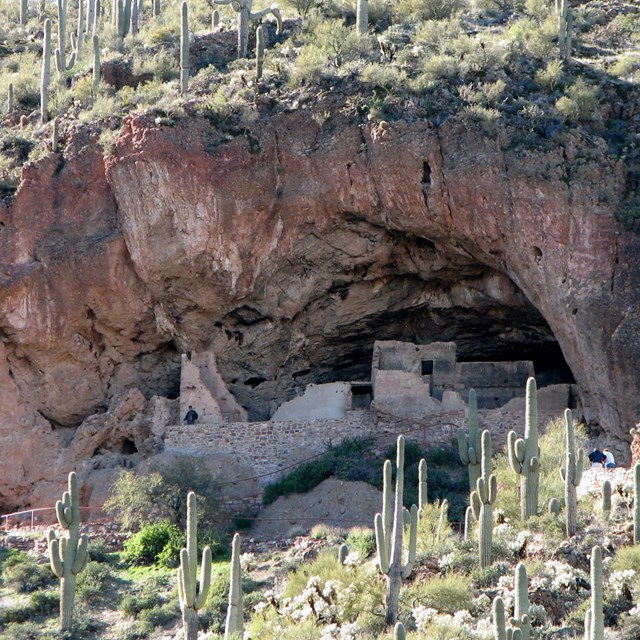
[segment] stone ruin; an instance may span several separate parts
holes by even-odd
[[[351,411],[375,409],[379,413],[412,419],[435,415],[445,411],[464,410],[469,389],[476,389],[479,409],[522,410],[527,378],[535,375],[533,361],[457,362],[455,342],[438,342],[422,345],[398,341],[376,341],[374,345],[370,381],[345,381],[308,385],[303,393],[281,404],[271,417],[272,421],[344,420]],[[248,422],[247,414],[227,388],[218,370],[213,352],[194,353],[182,355],[180,394],[180,415],[182,420],[190,404],[197,410],[200,424],[222,424]],[[575,385],[559,384],[539,389],[538,400],[541,410],[562,410],[567,407],[575,408],[574,398],[578,395]]]

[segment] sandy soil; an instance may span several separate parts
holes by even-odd
[[[307,532],[318,523],[343,529],[359,526],[373,527],[374,515],[382,509],[382,493],[364,481],[348,482],[329,477],[308,494],[296,494],[280,498],[260,512],[257,521],[248,536],[257,540],[290,538]]]

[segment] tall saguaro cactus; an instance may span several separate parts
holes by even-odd
[[[565,429],[566,451],[565,465],[560,469],[560,473],[565,485],[564,489],[565,503],[565,514],[566,533],[569,538],[575,534],[577,526],[577,488],[581,481],[584,463],[584,454],[581,448],[576,455],[575,446],[575,437],[572,413],[570,409],[566,409],[564,414],[565,418]]]
[[[202,554],[199,582],[197,576],[197,528],[196,497],[194,492],[189,492],[187,498],[187,546],[180,551],[180,566],[177,571],[179,603],[181,608],[185,640],[197,640],[198,624],[198,610],[203,607],[207,599],[211,582],[211,573],[212,557],[210,547],[205,547]]]
[[[181,23],[180,46],[180,91],[184,96],[188,91],[189,67],[189,36],[188,13],[188,3],[184,0],[181,4]]]
[[[529,613],[528,584],[528,579],[524,563],[518,563],[515,570],[514,589],[514,615],[510,622],[513,627],[520,630],[522,636],[522,640],[529,640],[531,633],[531,621]]]
[[[418,483],[418,517],[421,518],[423,509],[428,503],[428,494],[427,483],[428,471],[426,459],[421,459],[419,463]]]
[[[379,569],[386,577],[386,599],[385,622],[388,626],[395,624],[397,617],[400,591],[402,582],[411,572],[415,561],[417,537],[417,506],[412,504],[409,521],[409,539],[406,562],[403,563],[403,537],[404,523],[403,514],[404,460],[405,442],[403,436],[398,436],[397,446],[395,498],[393,506],[393,524],[391,524],[392,507],[391,502],[391,464],[389,460],[385,461],[383,473],[383,513],[375,516],[375,532]]]
[[[540,451],[538,441],[537,393],[536,380],[532,377],[527,380],[526,394],[525,438],[518,438],[514,431],[509,431],[507,445],[509,463],[513,471],[521,476],[520,487],[521,520],[525,522],[529,517],[537,514],[538,508],[539,479],[540,473]]]
[[[256,81],[260,80],[262,76],[263,67],[265,52],[265,42],[263,28],[262,26],[258,26],[256,30],[256,76]]]
[[[634,500],[633,509],[633,524],[634,522],[633,536],[634,544],[640,544],[640,462],[638,462],[634,465],[633,472]]]
[[[20,0],[20,8],[19,21],[21,25],[26,25],[27,21],[28,5],[28,0]]]
[[[585,616],[585,640],[604,640],[603,587],[602,550],[600,546],[594,546],[591,553],[590,568],[591,593],[590,608]]]
[[[561,56],[565,61],[569,61],[571,56],[573,21],[573,14],[568,0],[559,0],[559,7],[558,0],[556,0],[557,4],[558,18],[558,38]]]
[[[369,25],[368,22],[368,0],[357,0],[356,9],[356,26],[358,35],[362,36],[367,34]]]
[[[236,635],[242,636],[244,623],[243,616],[242,578],[241,574],[240,551],[240,535],[235,533],[232,544],[232,554],[230,570],[230,578],[229,597],[225,629],[225,640],[229,640]]]
[[[66,58],[66,36],[67,14],[67,4],[68,0],[58,0],[58,45],[55,51],[55,63],[61,84],[66,84],[65,76],[65,72],[73,67],[75,63],[77,52],[73,51],[68,61]]]
[[[238,15],[238,58],[244,58],[247,56],[250,22],[259,20],[270,13],[276,18],[278,35],[282,34],[282,21],[280,12],[277,6],[269,7],[257,12],[252,13],[253,0],[214,0],[214,5],[232,5],[233,9],[237,11]]]
[[[611,484],[609,480],[604,480],[601,486],[602,499],[601,500],[601,507],[604,519],[608,520],[610,516],[612,505],[612,488]]]
[[[63,632],[72,628],[76,583],[76,577],[86,566],[88,555],[87,551],[88,537],[79,533],[80,515],[77,479],[75,472],[70,472],[68,479],[68,490],[63,493],[62,500],[56,501],[56,514],[60,527],[65,530],[65,535],[59,539],[53,529],[49,529],[47,538],[51,569],[60,580],[60,627]]]
[[[491,472],[492,468],[491,461],[491,445],[490,434],[489,430],[483,430],[481,438],[481,475],[477,481],[476,490],[471,493],[471,505],[474,517],[479,522],[479,559],[481,568],[485,568],[491,565],[493,522],[493,505],[496,499],[497,489],[497,479]]]
[[[44,23],[43,56],[42,54],[42,67],[40,88],[41,100],[41,124],[47,123],[49,116],[48,110],[50,86],[51,62],[51,31],[52,27],[50,19],[46,19]]]
[[[481,472],[480,464],[481,433],[478,425],[477,402],[477,396],[474,389],[470,389],[468,397],[468,433],[462,427],[457,431],[458,446],[460,458],[463,464],[467,466],[469,481],[469,492],[476,490],[476,484]]]

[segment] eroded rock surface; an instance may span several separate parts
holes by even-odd
[[[251,418],[268,418],[277,406],[312,382],[368,378],[373,340],[456,341],[459,359],[534,359],[561,351],[581,389],[584,414],[615,438],[625,440],[640,411],[640,382],[636,372],[640,349],[637,289],[640,278],[640,239],[617,224],[613,211],[624,191],[624,172],[602,144],[567,134],[564,146],[545,151],[512,146],[505,133],[493,138],[453,122],[437,128],[424,121],[394,121],[385,130],[343,112],[329,95],[316,108],[331,115],[324,121],[305,108],[259,118],[235,138],[195,115],[170,126],[158,126],[150,116],[129,118],[111,156],[105,160],[90,128],[68,131],[66,149],[24,169],[22,184],[11,206],[1,210],[0,328],[3,346],[0,356],[0,462],[10,469],[0,484],[0,500],[5,506],[40,505],[50,483],[59,484],[78,454],[116,446],[110,417],[95,415],[114,411],[129,391],[138,389],[141,397],[129,399],[134,414],[153,411],[145,404],[153,396],[178,397],[180,353],[213,349],[222,377]]]

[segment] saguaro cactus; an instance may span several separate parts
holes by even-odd
[[[492,473],[490,431],[484,430],[481,437],[481,475],[477,481],[476,490],[471,493],[471,505],[474,517],[479,522],[479,559],[481,568],[485,568],[491,565],[493,522],[493,506],[495,502],[497,491],[497,479]]]
[[[84,6],[84,0],[78,0],[78,15],[77,34],[76,49],[78,58],[80,57],[82,48],[82,44],[84,39],[85,25]]]
[[[471,506],[468,506],[465,511],[464,530],[464,540],[470,540],[473,524],[473,510]]]
[[[28,5],[28,0],[20,0],[20,9],[19,20],[21,25],[26,25],[27,21]]]
[[[406,633],[404,625],[400,622],[397,622],[394,628],[394,640],[406,640]]]
[[[80,535],[79,531],[80,517],[77,479],[75,472],[70,472],[68,479],[68,490],[63,493],[62,500],[56,501],[56,513],[59,524],[65,531],[64,537],[58,539],[54,530],[50,528],[47,538],[51,569],[60,580],[60,627],[63,632],[72,628],[76,582],[76,576],[83,571],[86,565],[88,556],[87,551],[88,539],[86,535]]]
[[[591,571],[591,601],[588,619],[585,615],[585,636],[586,640],[604,640],[603,588],[602,550],[600,546],[594,546],[592,549],[590,565]]]
[[[94,98],[97,94],[101,77],[101,63],[100,44],[100,40],[98,35],[93,35],[92,41],[93,45],[93,78],[92,87]]]
[[[195,493],[189,492],[187,498],[187,546],[180,551],[180,566],[177,571],[179,603],[181,608],[185,640],[197,640],[198,622],[197,611],[203,607],[207,599],[211,582],[211,571],[212,557],[210,547],[205,547],[202,554],[200,573],[200,580],[197,579],[197,527],[196,498]]]
[[[66,85],[65,72],[73,68],[77,55],[77,51],[73,50],[68,62],[66,58],[66,34],[67,12],[67,4],[68,0],[58,0],[58,46],[55,50],[55,63],[59,76],[61,84]]]
[[[51,19],[46,19],[44,23],[43,56],[42,54],[42,67],[40,88],[41,100],[41,124],[48,122],[48,109],[50,85],[51,55]]]
[[[514,615],[510,622],[512,626],[521,631],[522,636],[522,640],[529,640],[531,633],[531,621],[529,613],[528,581],[525,564],[519,562],[515,570],[515,575],[514,586],[515,590],[514,599]]]
[[[428,473],[427,464],[425,459],[421,459],[419,463],[418,476],[418,517],[421,518],[423,509],[427,505],[428,501],[427,479]]]
[[[577,488],[581,481],[584,463],[584,454],[581,448],[576,455],[574,430],[572,413],[570,409],[565,409],[565,429],[566,451],[565,466],[560,468],[560,473],[565,485],[564,489],[565,505],[565,514],[566,533],[569,538],[575,534],[577,525]]]
[[[560,0],[558,11],[558,38],[561,56],[566,61],[570,60],[571,54],[572,35],[573,21],[573,14],[568,0]]]
[[[361,36],[368,34],[368,0],[357,0],[356,9],[356,23],[357,33]]]
[[[282,34],[282,23],[280,11],[277,6],[269,7],[255,13],[251,12],[253,0],[214,0],[214,5],[226,5],[231,4],[238,14],[238,58],[243,58],[247,56],[250,22],[258,20],[270,13],[276,18],[278,35]]]
[[[560,514],[560,502],[555,498],[551,498],[548,503],[548,511],[549,515],[556,517]]]
[[[188,90],[189,68],[189,37],[188,14],[188,5],[186,0],[183,0],[181,7],[181,24],[180,47],[180,91],[182,95],[186,94]]]
[[[212,19],[211,24],[212,30],[216,30],[218,28],[220,21],[220,14],[219,10],[213,8],[212,13]]]
[[[469,481],[469,492],[476,490],[476,484],[481,472],[480,463],[481,433],[478,426],[477,403],[477,396],[474,389],[470,389],[468,397],[468,433],[462,427],[457,431],[458,446],[460,458],[463,464],[467,466]]]
[[[243,604],[241,579],[240,548],[240,535],[235,533],[232,544],[232,554],[230,570],[230,577],[229,598],[225,629],[225,640],[228,640],[235,635],[243,636]]]
[[[413,505],[410,512],[409,539],[407,561],[403,564],[403,497],[404,475],[404,454],[405,444],[403,436],[399,436],[397,442],[397,467],[395,491],[395,498],[393,508],[393,524],[391,529],[391,464],[389,460],[385,461],[383,473],[383,513],[375,516],[375,533],[379,568],[386,578],[386,602],[385,621],[387,625],[395,624],[397,617],[400,590],[403,579],[409,575],[413,568],[415,560],[417,536],[417,506]]]
[[[633,534],[634,544],[640,544],[640,462],[638,462],[634,465],[633,472],[634,498],[633,509],[633,517],[634,527]]]
[[[602,484],[601,488],[602,498],[601,507],[604,518],[607,520],[609,519],[612,506],[612,488],[611,484],[609,480],[605,480]]]
[[[256,81],[260,80],[262,76],[263,67],[265,52],[265,43],[263,30],[263,26],[259,26],[256,30]]]
[[[13,83],[9,83],[8,87],[7,102],[7,111],[10,115],[13,112],[14,108],[14,90]]]
[[[518,438],[514,431],[509,431],[507,445],[509,463],[513,471],[521,476],[520,487],[521,521],[525,522],[529,517],[537,514],[540,470],[540,451],[538,443],[538,419],[537,415],[536,382],[532,377],[527,380],[526,393],[526,411],[524,439]]]

